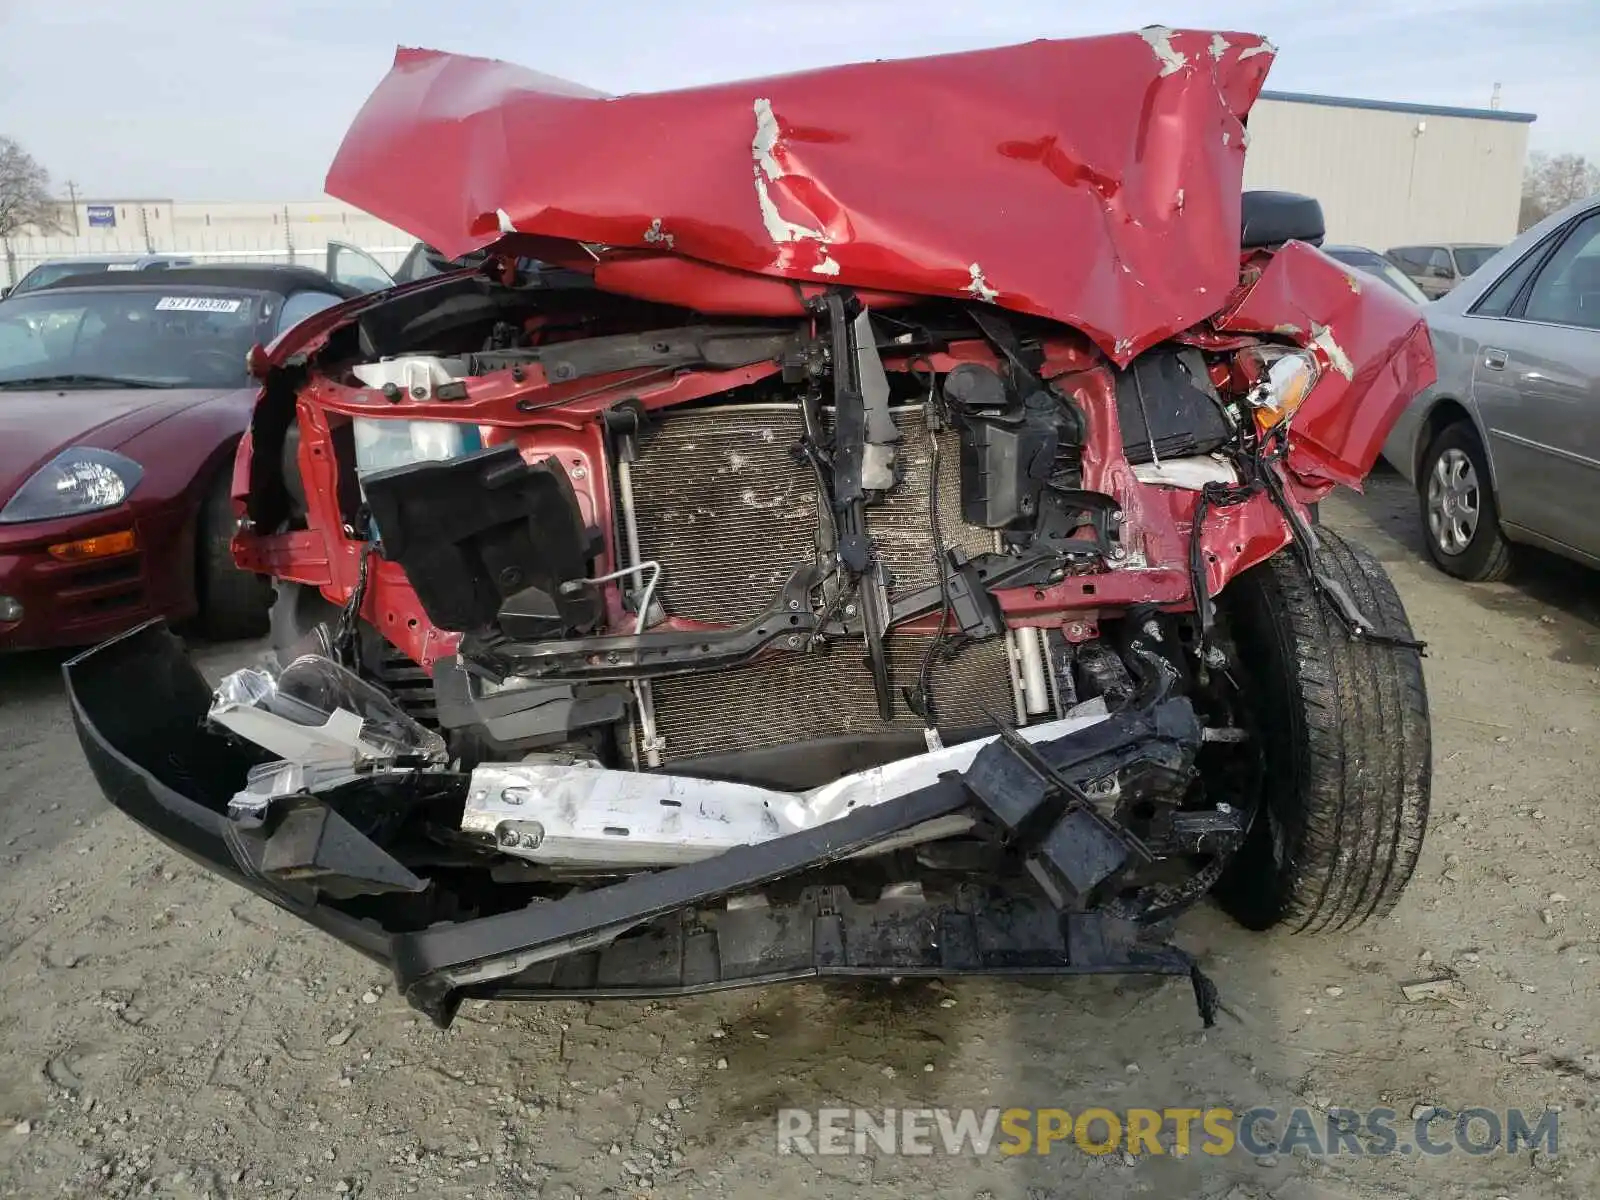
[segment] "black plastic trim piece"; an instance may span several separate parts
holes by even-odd
[[[953,977],[973,975],[1046,976],[1134,972],[1173,975],[1190,974],[1190,958],[1169,946],[1139,941],[1132,925],[1096,914],[1059,914],[1040,897],[989,897],[983,889],[964,887],[952,898],[936,902],[912,898],[857,902],[842,887],[811,888],[794,904],[729,910],[708,919],[664,921],[637,936],[534,966],[481,992],[508,1000],[681,995],[814,978]],[[475,997],[481,990],[469,986],[462,994]]]
[[[212,689],[188,660],[182,642],[157,618],[65,662],[63,674],[69,707],[86,759],[108,802],[169,846],[204,867],[299,916],[375,961],[389,962],[388,936],[377,925],[351,917],[319,902],[312,888],[266,880],[237,843],[237,825],[226,816],[226,805],[256,760],[230,740],[204,731],[203,723]],[[127,704],[129,694],[141,697],[140,704]]]
[[[527,350],[479,352],[471,357],[476,371],[489,371],[519,362],[539,362],[551,383],[562,383],[591,376],[644,368],[689,368],[730,369],[765,361],[776,361],[796,343],[799,325],[783,328],[692,325],[635,333],[584,338]]]
[[[776,645],[797,651],[806,645],[817,621],[809,599],[815,575],[813,567],[803,566],[792,575],[767,611],[741,626],[726,629],[650,633],[535,642],[483,641],[470,636],[462,641],[461,655],[503,675],[597,681],[663,677],[740,665]]]

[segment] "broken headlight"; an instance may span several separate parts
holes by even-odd
[[[1264,433],[1274,426],[1288,421],[1320,379],[1320,366],[1310,350],[1285,350],[1263,347],[1245,352],[1257,358],[1253,374],[1257,381],[1247,396],[1258,430]]]

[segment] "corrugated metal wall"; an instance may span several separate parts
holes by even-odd
[[[1355,243],[1381,250],[1413,242],[1506,242],[1516,234],[1529,127],[1527,120],[1457,116],[1264,98],[1251,111],[1245,177],[1246,187],[1283,189],[1317,196],[1324,208],[1329,243]]]

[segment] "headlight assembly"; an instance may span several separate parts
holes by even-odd
[[[1320,371],[1316,357],[1309,350],[1293,350],[1279,353],[1264,364],[1264,377],[1248,396],[1259,430],[1264,433],[1273,426],[1289,420],[1319,380]]]
[[[131,459],[113,452],[89,447],[73,447],[64,450],[33,474],[0,510],[0,523],[20,523],[90,513],[116,507],[126,500],[142,478],[143,468]]]

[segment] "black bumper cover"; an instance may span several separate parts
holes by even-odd
[[[618,884],[500,914],[393,930],[310,886],[263,873],[259,855],[225,811],[257,755],[204,725],[212,691],[163,622],[153,621],[73,659],[63,667],[71,712],[88,762],[109,802],[176,850],[391,968],[402,994],[441,1026],[449,1024],[462,999],[621,998],[667,996],[818,977],[1001,975],[1026,976],[1129,972],[1191,976],[1202,1017],[1211,1024],[1216,993],[1186,954],[1102,913],[1059,913],[1045,898],[967,886],[942,903],[907,897],[860,904],[836,887],[806,888],[792,904],[697,908],[843,857],[900,829],[971,806],[974,794],[959,776],[802,833],[730,851],[692,866],[637,875]]]

